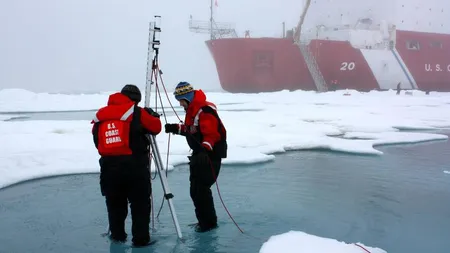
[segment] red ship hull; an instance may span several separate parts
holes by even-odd
[[[320,40],[312,40],[308,46],[316,61],[319,69],[326,82],[328,89],[353,89],[362,91],[391,89],[395,89],[400,81],[402,88],[432,91],[450,91],[450,49],[450,35],[440,35],[415,32],[397,31],[397,41],[395,50],[388,50],[362,49],[356,48],[346,41]],[[307,67],[306,62],[298,47],[292,43],[292,39],[282,38],[233,38],[212,40],[206,42],[215,62],[221,86],[224,90],[234,93],[248,93],[267,92],[285,90],[316,90],[312,76]],[[404,44],[411,40],[419,42],[422,46],[419,50],[408,50]],[[441,43],[440,49],[428,47],[429,43],[435,39]]]
[[[313,40],[309,43],[309,48],[315,58],[319,68],[329,88],[332,88],[332,80],[337,82],[336,89],[352,89],[366,91],[378,89],[378,84],[368,64],[360,50],[354,48],[349,42],[345,41]]]
[[[220,82],[223,89],[233,93],[245,93],[268,92],[283,90],[296,90],[300,89],[309,90],[316,90],[315,86],[304,60],[298,48],[289,39],[269,38],[235,38],[231,39],[225,39],[211,40],[206,42],[215,62]]]

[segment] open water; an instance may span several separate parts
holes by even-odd
[[[262,244],[272,235],[297,230],[324,237],[328,237],[347,242],[358,242],[382,248],[391,253],[450,253],[450,175],[444,172],[450,170],[450,143],[446,141],[417,144],[377,147],[385,154],[381,156],[361,156],[336,152],[314,151],[290,152],[277,155],[275,161],[265,164],[224,166],[219,177],[218,184],[223,201],[233,217],[245,234],[241,234],[221,205],[216,185],[213,189],[219,220],[219,229],[206,233],[196,233],[187,225],[196,221],[189,195],[188,168],[181,165],[168,174],[169,185],[175,196],[174,203],[183,234],[183,240],[177,239],[167,203],[163,206],[159,219],[153,219],[151,236],[158,241],[150,247],[142,249],[132,249],[129,242],[124,245],[111,243],[106,237],[101,236],[107,229],[107,220],[105,204],[99,190],[98,174],[73,175],[29,181],[0,190],[0,253],[11,253],[130,252],[208,252],[213,253],[258,252]],[[162,188],[158,177],[153,180],[154,198],[154,216],[158,212],[162,198]],[[131,240],[130,222],[128,218],[127,231]]]

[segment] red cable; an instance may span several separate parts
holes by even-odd
[[[166,122],[167,124],[167,119],[165,113],[164,106],[162,102],[161,94],[159,89],[158,82],[157,73],[159,73],[159,69],[158,65],[157,64],[155,69],[158,70],[158,72],[154,71],[155,77],[155,88],[156,92],[155,97],[156,97],[156,93],[159,97],[160,102],[161,104],[161,108]],[[169,161],[170,144],[170,140],[171,136],[169,134],[168,140],[168,144],[166,158],[166,174],[167,176]],[[164,85],[161,75],[160,78],[162,85]],[[155,98],[155,104],[157,104],[157,102]]]
[[[209,163],[215,179],[216,183],[216,187],[218,192],[219,198],[220,199],[223,206],[228,215],[238,229],[241,233],[243,233],[245,232],[241,229],[232,216],[225,205],[220,192],[218,181],[218,179],[215,173],[215,171],[212,164],[211,160],[209,158]]]
[[[178,114],[177,114],[175,109],[171,102],[166,89],[165,86],[164,82],[161,76],[161,74],[160,75],[161,83],[165,93],[168,101],[171,107],[174,112],[174,113],[180,122],[182,122],[182,121]],[[161,73],[161,70],[160,71],[159,66],[156,66],[156,67],[158,71],[158,73]]]
[[[169,160],[170,144],[171,137],[169,134],[168,141],[167,149],[166,164],[166,173],[167,175]]]
[[[371,252],[361,245],[360,245],[356,243],[354,243],[354,244],[364,250],[365,252],[370,253],[371,253]]]
[[[151,196],[151,205],[152,221],[152,227],[154,230],[154,210],[153,197],[153,193],[152,191],[150,198]]]
[[[154,66],[152,72],[152,76],[156,77],[155,78],[155,103],[155,110],[157,113],[158,99],[158,94],[161,105],[162,111],[166,122],[167,124],[167,119],[165,114],[164,105],[162,104],[162,100],[161,95],[159,89],[158,83],[158,79],[157,72],[155,71],[157,66],[157,62],[155,60]],[[168,144],[166,158],[166,168],[165,172],[167,177],[168,169],[169,158],[170,146],[170,136],[169,134],[168,140]],[[163,201],[159,210],[158,213],[157,217],[159,217],[160,212],[162,209],[164,202],[164,198]],[[155,176],[156,178],[156,173]]]

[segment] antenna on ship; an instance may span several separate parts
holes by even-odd
[[[210,40],[214,40],[215,38],[213,31],[213,0],[211,0],[210,3]]]

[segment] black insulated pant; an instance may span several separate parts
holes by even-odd
[[[150,174],[148,164],[148,158],[144,156],[139,158],[125,157],[114,157],[102,158],[100,161],[101,168],[100,183],[102,194],[106,199],[106,203],[111,234],[111,238],[115,240],[122,241],[126,240],[127,235],[125,231],[125,222],[128,212],[128,202],[130,203],[132,226],[133,244],[137,246],[143,246],[149,243],[150,239],[149,227],[151,206],[150,197],[152,191]]]
[[[221,159],[211,159],[211,164],[201,164],[196,160],[196,155],[190,156],[190,195],[195,207],[195,212],[199,225],[202,229],[206,229],[214,227],[217,225],[217,218],[211,188],[211,186],[215,183],[220,171],[221,165]]]

